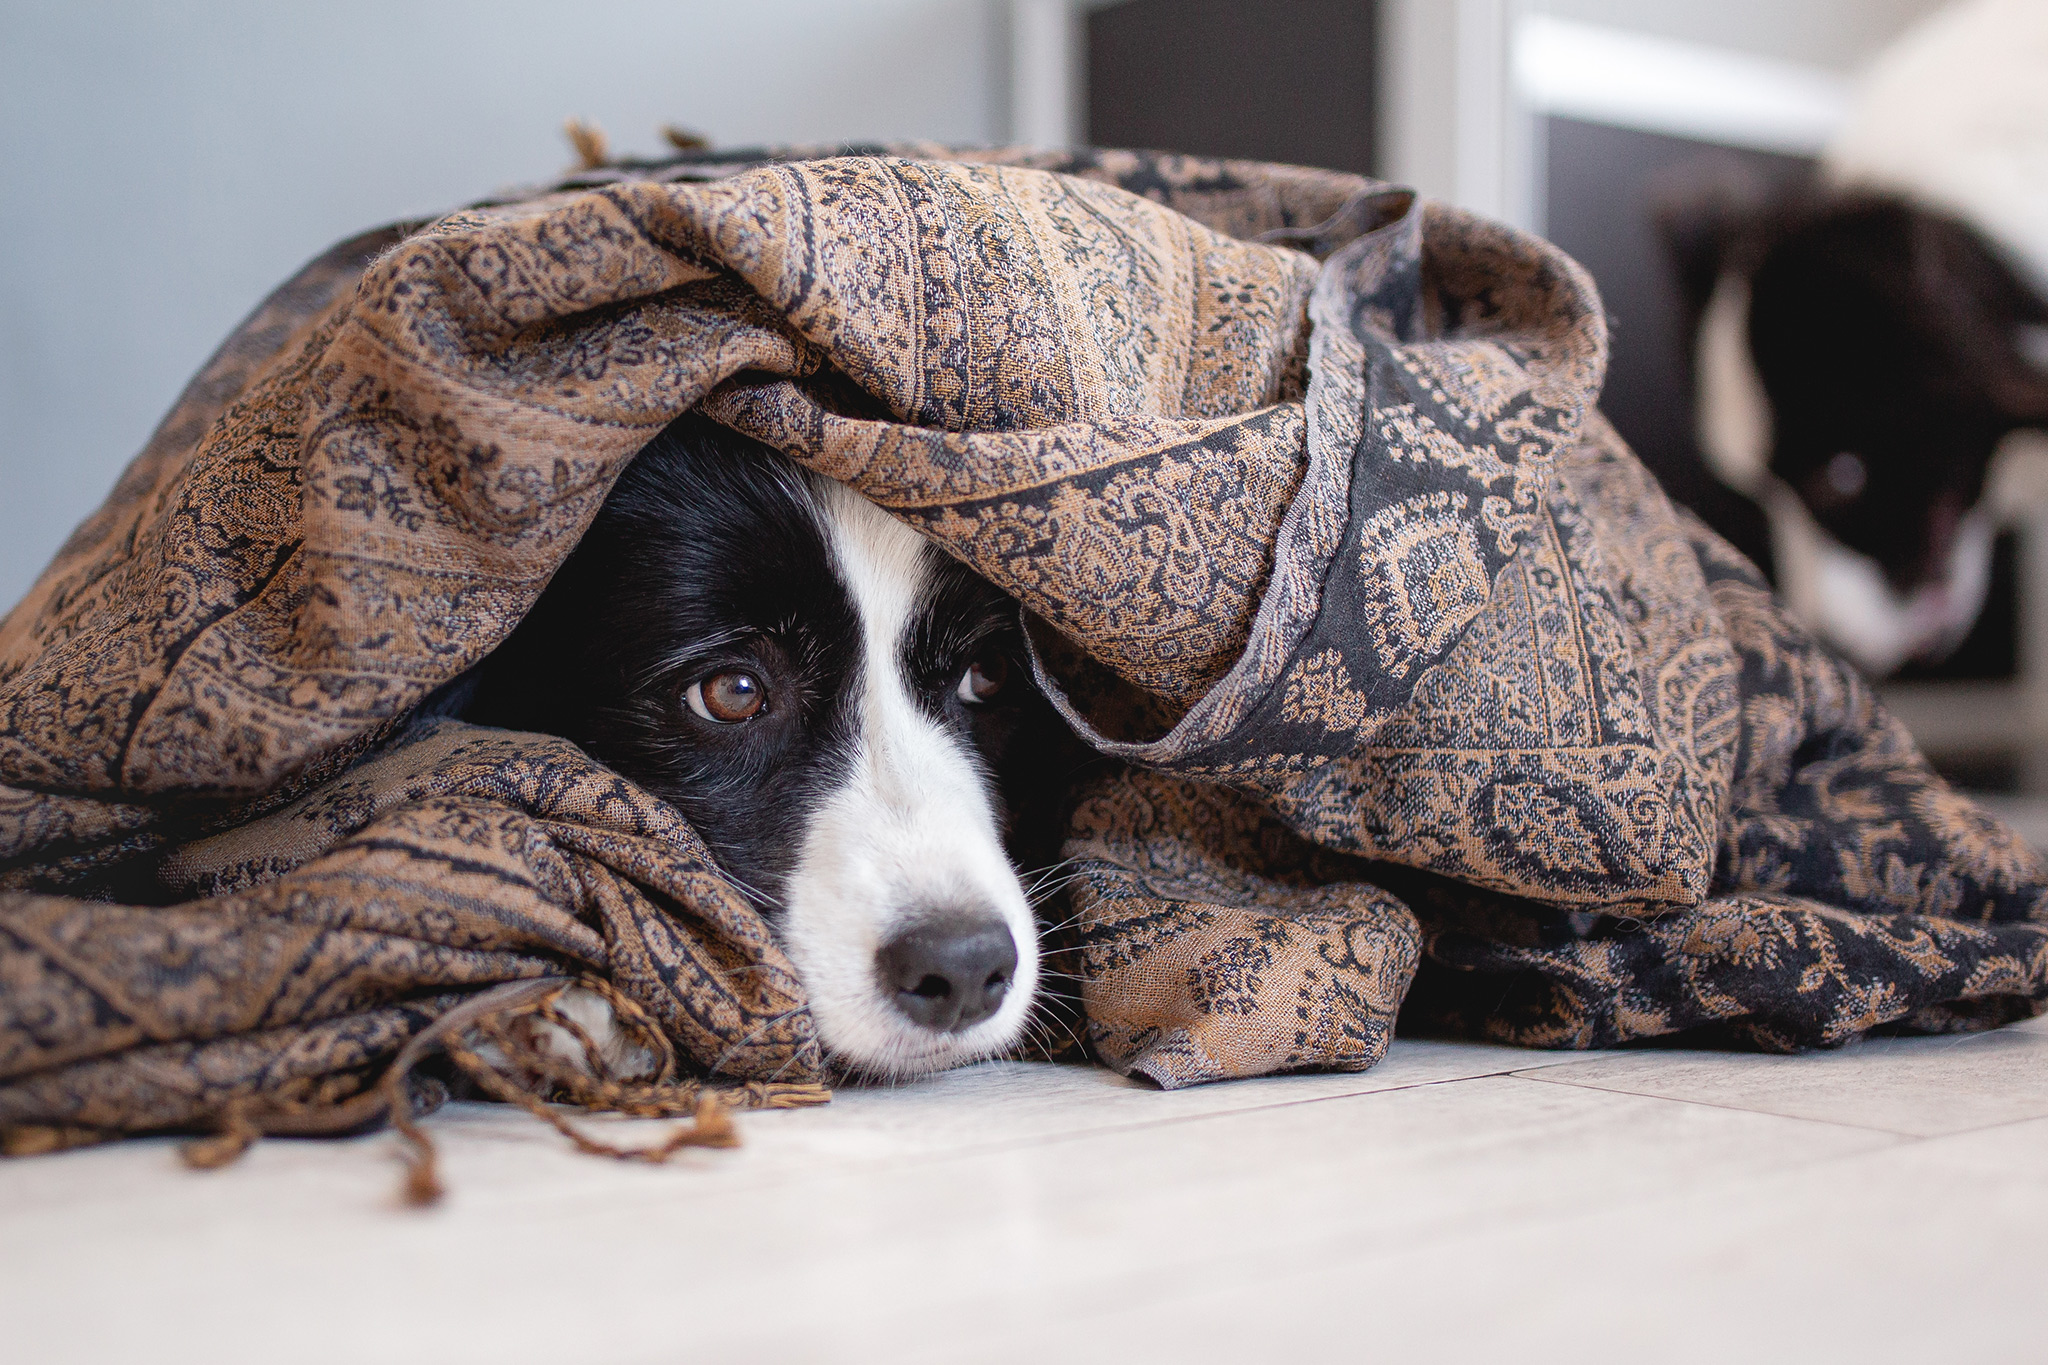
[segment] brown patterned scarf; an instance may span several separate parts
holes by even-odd
[[[1580,269],[1540,241],[1353,176],[1123,152],[1033,156],[918,149],[911,155],[732,159],[634,167],[337,246],[272,296],[208,364],[140,457],[0,629],[0,1134],[19,1152],[149,1130],[332,1132],[409,1116],[434,1090],[412,1063],[440,1045],[488,1089],[649,1113],[690,1113],[707,1082],[753,1104],[815,1100],[828,1071],[789,961],[677,814],[558,741],[437,719],[436,697],[516,625],[639,446],[692,405],[858,489],[1016,596],[1027,608],[1041,680],[1077,731],[1118,764],[1073,795],[1071,921],[1057,945],[1095,1058],[1166,1084],[1378,1060],[1395,1025],[1567,1048],[1682,1033],[1775,1048],[1836,1044],[1875,1029],[1984,1028],[2048,1001],[2048,879],[2027,848],[1935,777],[1863,683],[1784,618],[1752,568],[1670,503],[1593,409],[1606,351],[1598,299]],[[589,1082],[479,1061],[570,977],[599,982],[661,1058],[658,1076]]]

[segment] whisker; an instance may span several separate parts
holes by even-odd
[[[1035,904],[1041,904],[1067,887],[1085,879],[1085,873],[1076,872],[1068,874],[1048,883],[1042,883],[1034,887],[1026,896]]]
[[[737,875],[721,867],[717,870],[719,875],[754,902],[758,908],[773,910],[786,915],[789,907],[783,900],[764,891]]]
[[[1081,861],[1081,857],[1075,856],[1030,869],[1026,875],[1034,879],[1068,868]]]

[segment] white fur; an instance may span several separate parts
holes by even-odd
[[[916,533],[836,483],[825,492],[824,520],[835,558],[863,624],[859,743],[846,778],[812,817],[788,889],[783,941],[807,988],[823,1040],[840,1057],[882,1075],[929,1071],[990,1055],[1012,1042],[1023,1027],[1037,979],[1035,924],[1029,906],[1008,861],[977,757],[920,707],[900,667],[902,645],[928,583],[927,545]],[[947,907],[986,907],[1007,922],[1018,949],[1017,972],[1002,1006],[987,1021],[957,1033],[940,1034],[914,1026],[883,996],[875,964],[879,947],[921,915]]]
[[[1740,491],[1757,497],[1768,474],[1773,419],[1769,402],[1751,355],[1748,336],[1750,290],[1746,277],[1728,271],[1720,277],[1702,318],[1696,345],[1698,394],[1696,403],[1697,435],[1707,465],[1723,482]]]
[[[1918,657],[1940,658],[1961,643],[1975,620],[1989,587],[1994,531],[1990,515],[1981,507],[1964,518],[1942,578],[1902,596],[1874,560],[1840,543],[1815,521],[1805,504],[1783,483],[1771,477],[1762,497],[1769,519],[1780,594],[1789,612],[1872,676],[1884,676]]]

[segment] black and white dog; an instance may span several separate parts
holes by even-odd
[[[1016,604],[855,492],[694,414],[675,421],[631,462],[587,533],[522,625],[485,666],[470,717],[489,723],[559,734],[682,811],[709,846],[721,869],[766,915],[805,983],[823,1044],[849,1070],[887,1078],[947,1068],[1006,1050],[1022,1033],[1041,973],[1033,910],[1010,856],[1011,810],[1031,797],[1065,733],[1029,680]],[[604,1007],[591,997],[577,1003],[578,1023],[607,1032]]]
[[[1985,600],[1998,515],[1985,496],[1995,457],[2014,433],[2048,425],[2048,306],[1968,224],[1895,195],[1813,188],[1763,207],[1718,242],[1695,341],[1694,369],[1701,450],[1720,479],[1760,502],[1770,521],[1775,578],[1788,607],[1868,672],[1881,676],[1912,660],[1941,658],[1967,635]]]
[[[1694,375],[1701,451],[1720,479],[1761,503],[1769,518],[1775,577],[1789,608],[1873,675],[1944,655],[1967,635],[1986,597],[1996,525],[2026,493],[2009,473],[2013,434],[2048,428],[2048,7],[2035,0],[1968,0],[1915,27],[1867,73],[1810,186],[1763,195],[1718,183],[1661,213],[1695,312]]]

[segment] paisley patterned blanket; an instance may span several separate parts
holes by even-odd
[[[572,1099],[678,1113],[708,1080],[760,1104],[814,1098],[829,1075],[789,962],[676,813],[556,740],[464,725],[438,699],[518,622],[640,445],[692,405],[859,489],[1020,599],[1042,682],[1079,733],[1115,762],[1072,795],[1070,900],[1056,946],[1093,1056],[1166,1085],[1299,1068],[1371,1066],[1398,1025],[1563,1048],[1673,1035],[1781,1049],[1840,1043],[1876,1029],[1969,1030],[2039,1011],[2048,997],[2048,879],[2032,852],[1935,776],[1860,681],[1786,619],[1752,568],[1669,502],[1594,409],[1607,344],[1598,299],[1582,271],[1542,242],[1373,182],[1293,168],[1133,154],[918,150],[633,166],[337,246],[270,297],[207,365],[136,462],[0,629],[0,1133],[22,1153],[149,1129],[327,1132],[408,1116],[433,1086],[395,1083],[429,1041],[468,1059],[564,978],[600,981],[664,1052],[657,1083],[588,1086]]]

